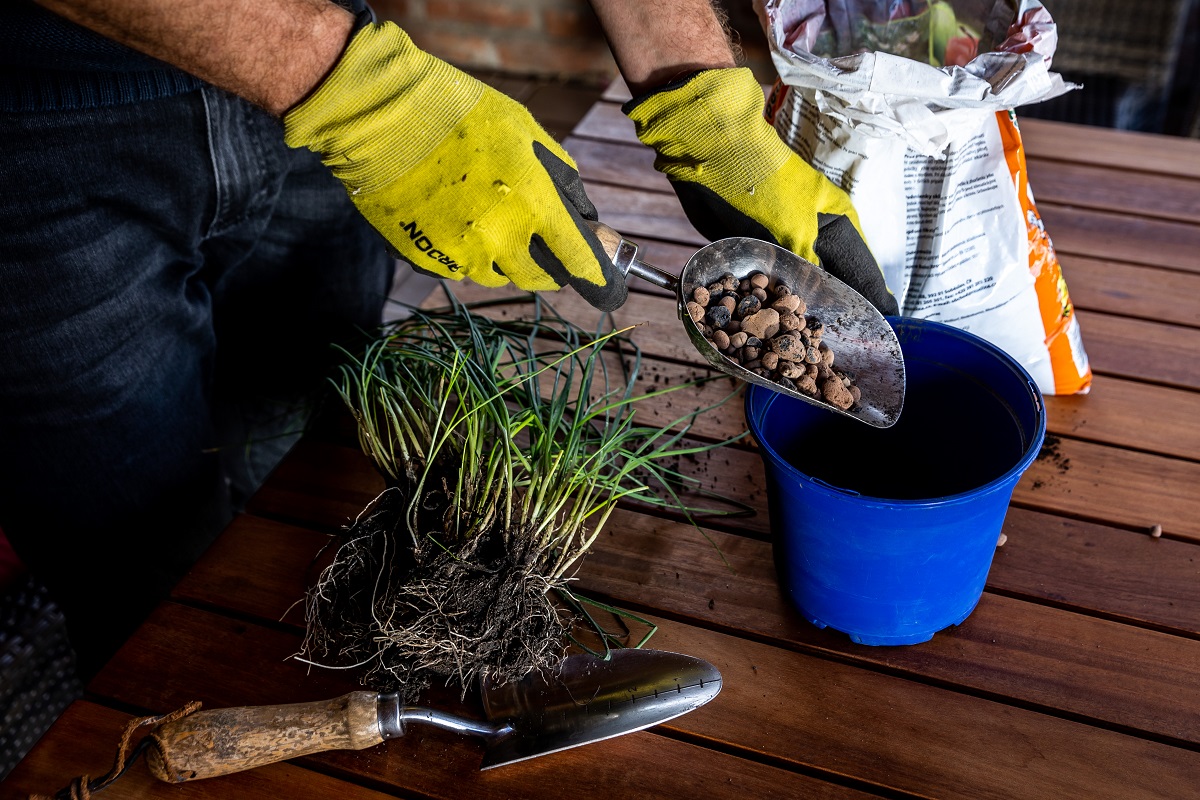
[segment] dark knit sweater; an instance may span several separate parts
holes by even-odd
[[[117,43],[62,18],[26,0],[7,0],[0,4],[0,111],[33,111],[100,107],[134,102],[173,95],[199,88],[201,80]]]
[[[28,0],[0,0],[0,112],[93,108],[136,102],[174,95],[200,88],[202,80],[169,65],[124,46],[60,17]],[[365,10],[365,0],[339,0],[340,4],[356,12]]]

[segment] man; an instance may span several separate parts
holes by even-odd
[[[611,310],[625,301],[625,287],[584,222],[597,217],[571,160],[520,105],[416,47],[399,27],[373,22],[363,6],[320,0],[25,0],[0,11],[0,317],[0,525],[31,569],[48,584],[64,610],[85,678],[102,664],[210,542],[259,478],[235,447],[317,385],[328,343],[377,322],[390,277],[389,249],[437,276],[543,291],[570,285],[598,309]],[[774,240],[849,280],[886,311],[896,308],[860,235],[847,197],[786,149],[762,118],[763,95],[748,70],[738,69],[709,0],[596,0],[592,2],[635,99],[625,107],[698,228],[706,236],[748,235]]]

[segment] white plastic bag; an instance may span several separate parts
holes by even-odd
[[[1037,0],[954,0],[950,2],[851,0],[757,0],[780,78],[768,104],[768,117],[789,146],[851,195],[869,244],[904,315],[937,320],[975,333],[1004,349],[1028,370],[1044,394],[1086,393],[1092,375],[1062,272],[1028,186],[1023,149],[1013,107],[1051,98],[1074,88],[1048,69],[1058,37],[1052,19]],[[887,47],[903,55],[862,48]]]

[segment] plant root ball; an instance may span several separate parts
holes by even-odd
[[[454,545],[438,544],[432,536],[412,536],[407,527],[407,493],[392,487],[380,494],[338,541],[335,556],[306,597],[307,632],[301,652],[307,660],[323,666],[364,666],[363,683],[380,692],[399,691],[405,703],[412,703],[434,681],[460,684],[464,695],[484,676],[504,683],[562,662],[568,622],[547,595],[554,554],[539,551],[533,532],[496,530],[483,540]]]

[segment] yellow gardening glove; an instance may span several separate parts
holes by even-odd
[[[625,283],[583,220],[597,218],[595,207],[588,200],[573,161],[519,103],[417,48],[403,31],[391,23],[365,25],[354,35],[342,57],[314,94],[284,116],[286,144],[313,150],[346,186],[357,208],[406,260],[419,269],[452,279],[468,278],[487,286],[502,286],[509,281],[529,291],[552,290],[570,283],[590,304],[604,311],[619,307],[627,297]]]
[[[701,234],[712,240],[738,235],[774,242],[819,265],[860,292],[884,314],[897,314],[898,307],[863,237],[858,218],[847,194],[793,152],[764,118],[764,94],[749,68],[704,70],[628,102],[623,110],[635,123],[639,139],[656,150],[655,167],[669,178],[690,221]]]

